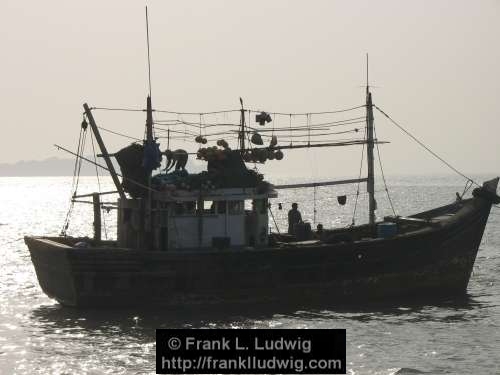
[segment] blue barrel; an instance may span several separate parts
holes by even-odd
[[[379,223],[377,226],[377,237],[380,238],[389,238],[394,236],[397,235],[397,224],[395,223],[389,222],[385,222],[383,223]]]

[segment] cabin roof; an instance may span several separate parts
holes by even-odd
[[[264,191],[257,188],[227,188],[215,189],[207,191],[193,190],[192,191],[182,190],[165,191],[154,193],[153,197],[155,200],[171,202],[188,201],[193,201],[202,198],[203,200],[220,201],[229,201],[253,199],[275,198],[278,196],[277,192],[272,185],[269,185],[268,189]]]

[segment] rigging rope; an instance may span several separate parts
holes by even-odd
[[[114,111],[135,112],[146,112],[146,109],[142,109],[126,108],[119,108],[101,107],[91,107],[90,110],[95,110]]]
[[[352,222],[352,226],[356,225],[355,224],[355,218],[357,207],[360,191],[359,192],[360,186],[360,182],[358,182],[357,186],[356,197],[353,212]],[[362,150],[362,152],[360,166],[358,179],[361,179],[362,170],[363,166],[364,157],[365,143],[363,143]],[[366,128],[365,130],[365,140],[366,138]]]
[[[320,115],[341,113],[351,111],[362,108],[367,106],[364,104],[357,106],[343,109],[317,112],[286,113],[282,112],[272,112],[276,115],[287,116],[292,115],[296,116],[315,115]],[[163,113],[178,115],[207,115],[216,114],[233,113],[240,112],[242,109],[221,110],[217,111],[203,112],[182,112],[165,110],[153,109],[152,112]],[[111,107],[91,107],[91,110],[119,111],[138,112],[146,112],[146,109],[129,108]],[[256,112],[263,112],[260,110],[255,110],[253,109],[249,111]]]
[[[467,176],[458,170],[438,155],[422,142],[419,140],[412,134],[402,126],[399,124],[381,109],[377,105],[373,105],[378,111],[386,117],[396,126],[416,142],[427,151],[442,162],[449,168],[453,171],[467,180],[468,180],[480,187],[480,184],[479,184],[471,178]]]
[[[470,180],[468,180],[465,185],[463,193],[462,192],[461,198],[463,198],[463,197],[467,192],[473,185],[474,182]]]
[[[273,213],[271,209],[271,205],[269,202],[268,207],[268,209],[271,215],[273,221],[275,225],[276,229],[279,235],[280,234],[281,234],[278,226]]]
[[[333,114],[337,113],[341,113],[350,111],[362,108],[364,108],[367,106],[364,104],[362,105],[348,108],[344,109],[327,111],[317,112],[311,112],[293,113],[273,112],[276,115],[288,116],[291,115],[295,116],[316,115]],[[261,111],[255,110],[251,110],[255,112],[259,112]]]
[[[376,143],[376,146],[379,164],[384,185],[384,186],[391,209],[395,217],[396,215],[397,217],[392,200],[390,196],[385,177],[380,154],[379,147],[378,143]],[[377,139],[376,130],[375,126],[373,127],[375,139]]]
[[[143,140],[135,137],[129,136],[125,134],[110,130],[106,128],[99,126],[97,126],[99,129],[104,131],[107,132],[120,136],[130,139],[140,142]]]
[[[74,207],[73,197],[76,195],[78,187],[81,168],[82,164],[82,159],[79,157],[84,154],[86,139],[87,129],[88,125],[84,115],[80,130],[75,161],[71,188],[71,192],[70,203],[60,235],[65,237],[69,226],[71,215],[73,211]]]

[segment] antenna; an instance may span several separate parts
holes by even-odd
[[[367,191],[369,195],[369,223],[372,227],[375,223],[376,218],[375,214],[376,206],[374,184],[375,180],[374,175],[374,156],[373,152],[374,144],[374,124],[373,111],[372,96],[369,90],[369,58],[367,52],[366,57],[366,129],[367,151]]]
[[[147,5],[146,8],[146,26],[147,46],[148,68],[149,93],[147,99],[147,103],[146,134],[146,139],[148,143],[154,143],[153,126],[153,119],[152,112],[153,112],[151,100],[151,81],[150,54],[149,35],[149,31],[148,12]]]
[[[145,9],[146,21],[146,27],[147,45],[147,49],[148,67],[148,71],[149,89],[149,95],[151,98],[151,70],[150,51],[149,32],[148,12],[148,10],[147,5]]]
[[[367,52],[366,55],[366,88],[368,94],[369,88],[369,57]]]

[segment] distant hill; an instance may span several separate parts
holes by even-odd
[[[64,159],[53,157],[39,161],[21,161],[9,164],[5,163],[0,163],[0,177],[44,176],[72,176],[74,167],[75,159]],[[204,169],[204,165],[199,160],[190,159],[188,163],[187,168],[190,173],[196,173]],[[80,176],[95,176],[95,166],[83,160]],[[98,163],[105,166],[105,161],[101,158],[98,158]],[[103,169],[99,168],[99,173],[103,175],[108,173]],[[120,170],[116,162],[113,162],[118,173]],[[88,156],[91,161],[94,157]]]
[[[74,159],[64,159],[53,157],[39,161],[21,161],[10,164],[0,164],[0,176],[6,177],[7,176],[69,176],[73,175],[74,163],[75,163]],[[95,167],[89,163],[85,162],[82,164],[81,175],[95,175]],[[99,171],[108,173],[103,170]]]

